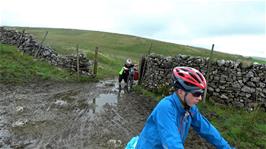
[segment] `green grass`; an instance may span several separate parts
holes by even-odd
[[[216,116],[211,116],[209,119],[218,129],[227,140],[237,148],[241,149],[266,148],[266,113],[259,110],[258,109],[254,112],[249,112],[242,110],[234,108],[220,106],[209,103],[203,104],[202,102],[199,106],[200,110],[204,112],[205,113],[215,113]]]
[[[265,60],[254,58],[250,58],[248,59],[254,63],[262,64],[266,64],[266,58]]]
[[[161,98],[162,100],[163,96],[161,94],[157,94],[153,92],[151,92],[147,90],[146,90],[141,86],[134,86],[133,90],[135,90],[133,91],[139,94],[142,94],[143,95],[151,98],[158,102],[158,100],[159,102]]]
[[[99,78],[111,76],[117,76],[119,70],[123,63],[126,58],[131,57],[134,63],[138,63],[142,55],[147,54],[151,46],[151,52],[168,56],[174,56],[178,54],[182,54],[195,56],[208,57],[211,50],[189,46],[187,46],[148,39],[135,36],[131,36],[127,35],[103,32],[91,31],[83,30],[63,29],[41,28],[34,28],[16,27],[17,30],[21,31],[24,29],[29,33],[33,35],[37,40],[41,41],[46,31],[48,31],[48,35],[44,44],[53,48],[60,54],[66,55],[76,53],[76,45],[78,44],[81,51],[87,55],[88,57],[93,58],[95,47],[99,47],[100,56],[99,57],[99,68],[98,72]],[[238,60],[247,60],[243,56],[237,55],[233,55],[214,51],[213,59],[217,59]]]
[[[53,66],[52,66],[46,62],[34,59],[30,56],[26,55],[24,55],[20,52],[19,52],[15,46],[11,46],[2,44],[0,46],[0,82],[5,83],[22,83],[41,80],[65,81],[77,81],[77,76],[74,74],[72,74],[66,70]],[[80,80],[90,80],[89,78],[81,77]]]

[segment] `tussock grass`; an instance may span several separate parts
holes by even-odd
[[[206,104],[200,103],[199,106],[200,110],[204,113],[208,113],[207,116],[210,121],[215,125],[226,139],[237,148],[243,149],[258,148],[266,148],[266,113],[262,111],[258,108],[254,111],[253,112],[249,112],[239,109],[231,107],[220,106],[207,102]],[[213,116],[208,116],[211,112]]]
[[[32,56],[24,55],[20,51],[19,52],[15,46],[3,45],[3,43],[0,47],[0,82],[5,83],[23,83],[41,80],[65,81],[77,81],[77,77],[76,74],[72,74],[66,70],[53,66],[44,61],[33,59],[33,57]],[[81,76],[81,80],[85,81],[86,80],[90,80],[90,79],[82,77]]]

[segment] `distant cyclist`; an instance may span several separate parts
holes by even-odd
[[[119,88],[121,88],[121,83],[123,79],[127,87],[129,72],[129,70],[134,68],[134,64],[133,64],[131,59],[129,57],[125,62],[124,66],[122,68],[119,72],[119,79],[118,77],[119,84]]]
[[[175,92],[171,95],[167,96],[160,101],[155,108],[148,118],[144,127],[139,136],[133,137],[129,142],[126,147],[126,149],[183,149],[184,147],[185,140],[188,134],[191,125],[198,133],[202,137],[219,149],[231,149],[231,148],[227,141],[223,138],[219,132],[199,111],[196,104],[202,100],[203,93],[206,86],[206,81],[202,73],[195,69],[190,67],[175,67],[172,72],[172,77],[173,87],[175,88]]]

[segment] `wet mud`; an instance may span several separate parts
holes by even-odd
[[[0,148],[38,148],[42,149],[67,148],[109,149],[123,149],[131,137],[139,134],[148,116],[157,103],[149,98],[135,93],[124,90],[120,91],[116,80],[107,80],[96,83],[84,84],[78,83],[68,83],[42,82],[19,86],[6,85],[0,84]],[[209,149],[213,147],[197,136],[195,132],[191,132],[186,142],[185,148]]]

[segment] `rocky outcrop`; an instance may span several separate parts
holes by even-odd
[[[49,47],[42,45],[31,36],[30,34],[13,30],[5,29],[4,27],[0,27],[0,39],[1,43],[7,44],[16,45],[20,51],[27,54],[44,60],[48,62],[53,65],[62,67],[73,71],[77,71],[77,56],[62,56],[58,54],[55,50]],[[92,70],[91,65],[92,67],[92,62],[83,55],[85,54],[79,54],[79,65],[80,73],[82,74],[91,76],[92,74]]]
[[[251,111],[255,108],[259,106],[266,110],[266,65],[252,64],[246,64],[238,62],[225,60],[219,60],[211,63],[208,84],[208,96],[212,100],[217,103],[224,104],[230,106],[238,107],[247,109]],[[145,57],[145,69],[143,72],[141,80],[143,85],[148,89],[152,91],[160,91],[165,88],[169,87],[171,80],[171,73],[172,69],[176,66],[188,66],[193,67],[199,70],[205,75],[207,71],[207,65],[208,59],[199,57],[194,57],[182,55],[178,55],[174,57],[164,57],[160,55],[152,54]]]

